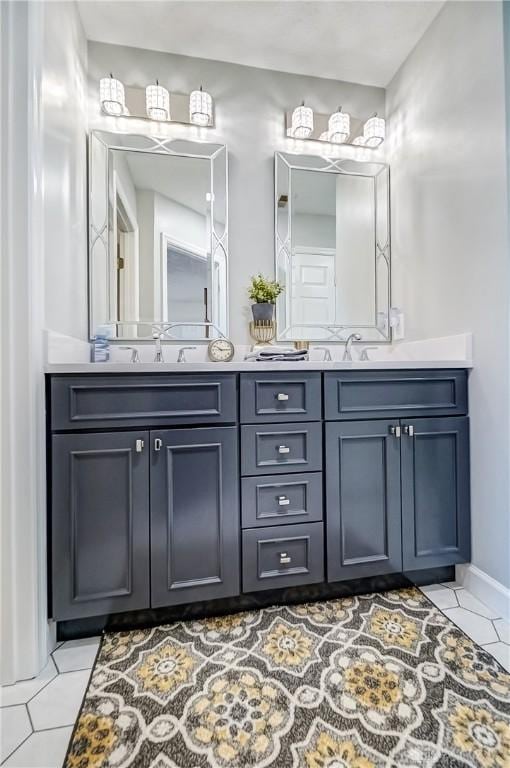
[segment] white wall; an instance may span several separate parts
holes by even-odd
[[[392,186],[392,214],[393,304],[405,307],[407,339],[417,339],[473,331],[475,368],[470,377],[472,516],[472,563],[503,584],[510,587],[509,425],[509,308],[510,282],[507,219],[504,56],[501,2],[448,2],[387,88],[387,108]]]
[[[0,4],[0,117],[0,184],[2,251],[0,266],[2,297],[0,304],[4,364],[1,369],[0,408],[1,430],[7,449],[2,455],[0,486],[2,617],[0,624],[0,682],[7,683],[36,675],[46,662],[49,640],[46,599],[46,515],[44,357],[44,327],[80,336],[86,332],[85,134],[84,87],[86,44],[74,4],[12,3]]]
[[[87,192],[86,180],[87,102],[86,94],[87,44],[75,3],[67,2],[44,3],[44,19],[40,100],[42,124],[42,184],[44,208],[44,242],[46,327],[54,331],[85,339],[88,327],[87,288]]]
[[[341,102],[345,110],[356,116],[365,117],[375,112],[384,115],[384,90],[350,83],[283,73],[139,49],[90,42],[88,49],[89,71],[89,121],[92,128],[138,132],[150,130],[170,135],[201,136],[207,140],[226,143],[229,151],[230,307],[230,335],[235,343],[249,343],[248,326],[250,312],[247,291],[250,276],[258,271],[274,275],[274,151],[292,151],[317,152],[315,145],[289,140],[284,135],[285,123],[284,112],[305,99],[319,112],[329,112]],[[125,84],[145,86],[156,78],[172,91],[189,92],[202,84],[215,98],[216,128],[210,131],[176,126],[154,126],[142,121],[119,121],[101,115],[98,104],[98,80],[112,70]]]

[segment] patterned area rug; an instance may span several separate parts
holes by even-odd
[[[487,768],[510,767],[510,677],[488,653],[478,647],[438,611],[419,590],[409,589],[295,606],[275,607],[206,620],[183,622],[144,630],[105,635],[66,758],[65,768],[85,768],[141,766],[145,768],[231,768],[240,766],[292,768],[416,768],[464,766]]]

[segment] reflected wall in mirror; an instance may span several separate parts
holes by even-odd
[[[389,191],[389,167],[381,163],[276,153],[275,192],[275,247],[277,280],[285,286],[285,291],[277,301],[278,340],[342,341],[351,333],[360,332],[364,341],[388,342],[392,340],[389,322],[390,294]]]
[[[92,337],[99,326],[111,325],[113,338],[129,340],[151,337],[156,329],[166,337],[185,340],[204,340],[227,334],[228,233],[227,214],[227,151],[224,145],[99,132],[92,132],[90,139],[89,207],[90,333]]]

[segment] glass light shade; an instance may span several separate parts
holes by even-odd
[[[385,140],[385,119],[374,116],[366,121],[364,125],[364,133],[365,145],[369,147],[377,147]]]
[[[119,116],[125,113],[125,98],[124,87],[121,81],[110,76],[100,79],[100,100],[102,109],[109,115]]]
[[[357,146],[365,146],[366,142],[365,137],[362,135],[355,137],[352,142],[352,145]]]
[[[320,141],[324,141],[328,142],[329,140],[329,135],[328,131],[324,131],[320,134],[319,139]]]
[[[313,110],[309,107],[302,105],[295,108],[292,114],[292,119],[291,134],[293,138],[305,139],[309,137],[313,131],[314,123]]]
[[[169,91],[157,82],[155,85],[146,86],[146,109],[148,117],[153,120],[160,121],[170,121]]]
[[[329,141],[333,143],[343,143],[348,139],[350,132],[350,115],[340,110],[331,115],[328,122],[328,131]]]
[[[208,126],[212,121],[212,98],[209,93],[206,92],[201,89],[191,92],[189,108],[190,112],[190,122],[199,126]]]

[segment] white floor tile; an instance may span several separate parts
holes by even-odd
[[[498,642],[493,644],[485,645],[484,649],[495,657],[498,662],[510,673],[510,646],[502,642]]]
[[[72,727],[65,727],[56,729],[33,733],[5,763],[5,768],[61,768],[72,732]]]
[[[493,623],[500,640],[505,643],[510,645],[510,623],[502,619],[497,619],[493,621]]]
[[[498,637],[491,620],[473,613],[470,611],[460,607],[445,610],[445,615],[461,629],[475,642],[481,645],[498,641]]]
[[[465,589],[455,591],[460,606],[472,611],[477,614],[485,617],[491,619],[499,618],[498,614],[488,607],[478,599]]]
[[[455,591],[447,588],[441,585],[433,585],[422,587],[422,590],[427,597],[439,608],[443,610],[449,608],[458,607],[458,604]]]
[[[47,664],[38,676],[32,679],[21,681],[13,685],[0,687],[0,706],[4,707],[27,702],[51,680],[57,675],[57,670],[51,656]]]
[[[90,669],[93,665],[97,652],[99,644],[99,638],[88,638],[65,642],[62,646],[53,652],[53,658],[60,673],[85,669]]]
[[[456,581],[450,581],[452,582],[448,582],[442,583],[442,586],[448,587],[448,588],[456,590],[464,588],[462,584]]]
[[[43,689],[28,705],[33,724],[35,730],[51,728],[74,724],[83,698],[90,674],[89,670],[66,673],[58,676]]]
[[[0,763],[17,748],[30,734],[32,729],[25,704],[6,708],[0,710],[0,729],[1,733],[0,748]]]

